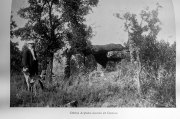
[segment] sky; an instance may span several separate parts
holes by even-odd
[[[159,40],[163,39],[168,42],[173,43],[175,40],[175,21],[174,14],[173,5],[171,0],[99,0],[98,6],[93,8],[93,10],[90,14],[86,16],[86,20],[87,19],[85,23],[93,28],[93,32],[94,36],[91,40],[92,44],[96,45],[96,44],[100,45],[112,43],[118,44],[122,44],[128,40],[127,32],[124,31],[123,21],[119,19],[114,16],[115,13],[120,13],[121,10],[125,10],[131,12],[129,13],[134,13],[138,15],[143,8],[149,5],[150,9],[155,8],[155,4],[158,2],[163,8],[159,11],[159,18],[163,24],[161,27],[162,29],[158,35]],[[12,0],[12,10],[13,18],[16,22],[18,26],[19,27],[23,27],[26,22],[25,20],[21,18],[17,15],[17,11],[21,8],[27,6],[26,2],[23,2],[26,0]],[[19,47],[21,50],[21,46],[25,43],[19,40],[21,38],[14,38],[13,41],[15,42],[19,42]]]

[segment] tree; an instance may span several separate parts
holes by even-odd
[[[51,79],[53,62],[54,53],[58,50],[61,49],[64,44],[64,41],[67,40],[71,43],[72,47],[75,47],[72,49],[78,49],[78,48],[81,43],[81,47],[84,42],[80,42],[78,41],[83,41],[85,36],[86,35],[84,31],[86,26],[81,23],[86,19],[84,19],[84,15],[88,14],[88,13],[91,8],[90,6],[94,6],[97,4],[98,0],[28,0],[28,2],[29,6],[25,8],[20,9],[18,13],[19,16],[27,20],[27,22],[24,27],[20,28],[16,31],[16,35],[21,37],[21,40],[28,40],[35,39],[37,45],[36,49],[37,49],[39,53],[38,55],[41,59],[45,60],[45,65],[47,61],[48,62],[47,71],[48,78]],[[68,27],[72,32],[70,32],[73,33],[73,39],[65,39],[64,36],[66,36],[67,32],[66,33]]]
[[[64,51],[66,52],[65,55],[67,60],[66,61],[65,74],[64,72],[65,76],[64,79],[69,78],[71,73],[70,72],[71,63],[70,63],[72,55],[80,52],[88,47],[89,47],[88,41],[92,34],[92,28],[84,24],[84,21],[87,20],[83,17],[88,14],[91,9],[92,11],[91,7],[95,7],[97,5],[98,1],[99,0],[64,0],[64,3],[62,7],[65,12],[64,14],[64,18],[65,18],[67,23],[68,29],[67,28],[65,32],[64,30],[65,36],[65,41],[67,41],[70,47],[66,50]]]
[[[18,12],[18,15],[23,18],[27,20],[27,22],[24,27],[20,28],[15,31],[16,36],[22,37],[21,38],[21,40],[35,40],[36,44],[36,50],[38,50],[38,54],[37,54],[40,59],[40,61],[45,62],[48,60],[49,62],[49,69],[47,69],[48,74],[48,78],[50,78],[52,74],[52,68],[53,60],[53,56],[57,49],[61,48],[62,44],[62,40],[60,31],[63,27],[62,28],[63,24],[62,19],[59,14],[60,14],[59,3],[61,1],[55,0],[28,0],[28,2],[29,6],[25,8],[21,8]],[[47,65],[46,62],[45,65]]]
[[[157,41],[157,36],[161,28],[160,29],[161,22],[158,17],[158,13],[160,8],[162,8],[157,2],[157,6],[155,10],[149,10],[149,7],[148,7],[141,11],[140,16],[141,20],[140,24],[137,19],[137,15],[127,12],[122,15],[120,14],[116,14],[117,17],[124,21],[125,30],[128,32],[128,41],[129,49],[131,53],[131,59],[135,61],[136,57],[133,57],[137,54],[135,53],[138,49],[139,51],[141,62],[145,65],[146,63],[146,65],[153,61],[156,55],[157,51],[156,45]],[[147,35],[143,35],[143,33],[148,33]]]
[[[14,73],[18,73],[20,72],[22,68],[21,61],[21,53],[18,47],[17,48],[18,44],[16,41],[15,43],[11,41],[14,36],[14,30],[17,26],[14,20],[13,21],[13,16],[11,15],[10,30],[10,39],[11,37],[10,44],[10,74],[13,75]]]
[[[128,12],[126,12],[122,14],[116,14],[116,17],[122,19],[120,20],[124,20],[124,23],[125,31],[129,32],[128,33],[128,43],[130,54],[132,64],[135,61],[139,62],[138,63],[138,74],[137,72],[138,82],[139,86],[138,87],[140,92],[140,74],[142,70],[143,66],[144,67],[148,70],[152,70],[148,72],[150,72],[153,70],[157,71],[159,67],[159,62],[158,62],[156,57],[158,56],[157,39],[157,35],[161,29],[160,26],[161,23],[158,17],[158,13],[160,8],[162,8],[157,2],[157,6],[155,10],[149,10],[149,7],[148,7],[141,11],[140,15],[141,21],[140,23],[138,22],[136,14],[132,14]],[[148,33],[147,35],[143,35],[144,32]]]

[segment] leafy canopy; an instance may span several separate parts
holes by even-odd
[[[84,16],[88,14],[91,9],[91,6],[96,6],[98,2],[98,0],[28,0],[29,7],[21,8],[18,13],[22,18],[27,19],[27,22],[24,27],[20,28],[16,31],[16,36],[20,36],[22,41],[23,40],[28,40],[35,39],[38,45],[37,44],[38,51],[39,49],[40,54],[46,54],[46,55],[54,53],[64,45],[64,36],[68,34],[66,33],[71,33],[72,38],[70,42],[72,42],[71,45],[72,45],[76,44],[75,49],[79,46],[81,46],[85,39],[91,29],[89,28],[85,25],[83,23],[85,20]],[[69,42],[70,38],[68,38]]]
[[[139,54],[142,65],[146,68],[150,70],[150,69],[156,71],[161,67],[163,67],[168,71],[176,70],[175,69],[175,56],[176,58],[175,51],[176,43],[175,43],[171,45],[169,43],[162,40],[161,41],[157,40],[157,36],[161,29],[160,25],[162,24],[159,18],[158,17],[159,11],[162,7],[157,3],[155,9],[151,10],[147,7],[143,10],[141,11],[140,16],[140,22],[138,22],[138,19],[136,14],[131,14],[130,12],[126,12],[122,14],[117,13],[115,17],[119,18],[124,21],[124,25],[125,31],[128,31],[129,35],[129,39],[130,39],[129,43],[134,44],[132,45],[135,49],[136,47],[140,49],[140,53]]]

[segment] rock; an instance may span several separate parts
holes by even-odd
[[[72,101],[64,105],[64,107],[78,107],[78,101]]]
[[[106,102],[100,107],[108,107],[110,105],[108,104],[110,103]]]

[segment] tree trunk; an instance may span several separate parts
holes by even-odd
[[[138,89],[138,93],[141,94],[141,84],[140,75],[142,70],[142,66],[140,58],[140,50],[138,47],[136,50],[137,60],[136,58],[137,62],[137,71],[138,69],[137,74],[137,79],[138,87],[137,85]]]
[[[52,76],[53,62],[53,57],[54,55],[52,53],[48,59],[48,61],[46,73],[46,82],[47,80],[50,84],[52,81]]]
[[[136,77],[135,77],[137,84],[137,88],[139,95],[141,92],[141,87],[140,76],[142,69],[142,67],[140,57],[140,49],[136,45],[133,40],[132,33],[131,34],[128,30],[128,39],[129,47],[130,55],[130,59],[132,64],[137,66],[136,73]]]
[[[128,42],[129,46],[130,56],[131,63],[133,63],[135,60],[135,56],[134,58],[135,52],[135,46],[133,45],[135,45],[130,32],[128,30]]]

